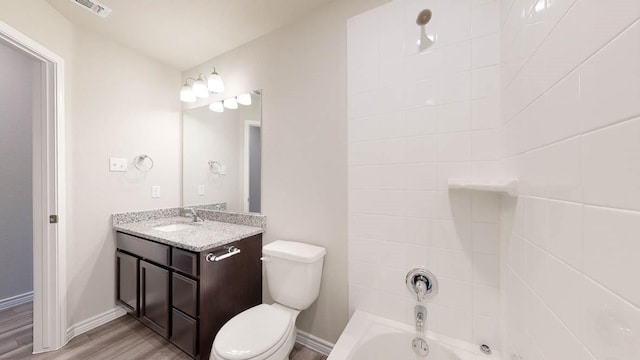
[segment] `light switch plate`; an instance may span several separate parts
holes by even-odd
[[[128,160],[125,158],[110,158],[109,161],[110,167],[110,171],[113,172],[126,172],[127,170]]]
[[[161,191],[160,186],[152,186],[152,198],[160,198],[161,194]]]
[[[203,185],[199,185],[198,188],[198,195],[205,195],[205,186]]]

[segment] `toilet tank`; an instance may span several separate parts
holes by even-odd
[[[278,303],[299,310],[303,310],[307,308],[317,299],[320,287],[324,256],[326,252],[325,248],[298,242],[277,240],[263,247],[263,253],[266,257],[265,264],[268,287],[272,298]]]

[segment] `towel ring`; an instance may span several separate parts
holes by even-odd
[[[210,161],[212,160],[208,161],[209,167],[210,172],[217,175],[226,175],[226,172],[224,171],[224,167],[220,162],[216,161]]]
[[[134,166],[140,171],[146,172],[151,170],[154,166],[154,162],[152,158],[145,154],[137,155],[134,159]],[[147,163],[149,164],[148,167],[142,166],[145,164],[146,160],[150,160]]]

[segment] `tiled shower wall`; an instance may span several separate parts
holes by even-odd
[[[499,5],[497,1],[477,0],[398,0],[348,20],[349,186],[349,281],[351,310],[357,308],[411,324],[415,301],[404,285],[405,274],[413,267],[423,266],[435,273],[440,283],[440,293],[428,305],[428,326],[430,330],[467,341],[498,346],[499,281],[499,235],[500,199],[495,195],[447,190],[447,180],[451,177],[492,176],[500,171],[501,147],[499,107],[499,25]],[[415,23],[418,12],[426,8],[433,9],[433,19],[427,26],[427,33],[435,39],[433,48],[418,54],[419,27]]]
[[[637,280],[640,271],[640,105],[640,0],[501,0],[502,88],[501,114],[504,126],[507,169],[520,179],[521,195],[517,200],[511,236],[505,239],[504,291],[507,360],[517,353],[522,359],[619,360],[640,359],[640,287]]]

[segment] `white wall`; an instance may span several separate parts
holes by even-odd
[[[395,1],[348,20],[349,147],[349,266],[350,306],[412,324],[415,296],[411,296],[404,284],[405,274],[413,267],[422,266],[432,271],[440,282],[440,293],[429,302],[427,323],[429,330],[478,344],[485,343],[495,348],[499,347],[499,232],[500,198],[496,195],[447,190],[447,180],[451,177],[492,176],[499,171],[501,159],[499,109],[499,9],[497,1],[451,0],[447,1],[422,0],[418,1]],[[417,53],[418,27],[414,20],[423,8],[432,8],[434,18],[427,26],[427,33],[437,40],[427,52]]]
[[[211,72],[213,65],[224,78],[226,87],[225,96],[232,96],[254,89],[263,89],[262,164],[262,212],[267,216],[268,228],[264,238],[266,243],[279,239],[295,240],[325,246],[327,251],[319,300],[299,316],[298,327],[302,330],[329,341],[336,341],[348,319],[347,294],[347,187],[346,18],[386,2],[385,0],[351,0],[332,2],[303,17],[299,22],[282,28],[237,49],[215,58],[182,74],[185,78],[201,72]]]
[[[32,279],[33,268],[32,185],[32,127],[34,88],[39,86],[40,76],[38,63],[14,49],[10,45],[0,42],[0,169],[0,250],[0,300],[30,292],[33,288]]]
[[[506,239],[505,264],[506,289],[503,300],[506,307],[506,359],[515,353],[526,359],[640,359],[640,294],[637,279],[640,269],[640,161],[640,2],[636,0],[595,1],[587,0],[536,1],[530,0],[502,0],[502,108],[508,169],[521,180],[521,195],[516,203],[512,234]]]
[[[110,213],[126,211],[180,206],[180,106],[178,94],[181,85],[179,72],[104,38],[73,25],[43,0],[8,0],[0,2],[0,19],[64,58],[66,67],[67,155],[67,265],[68,269],[67,310],[69,326],[111,309],[115,306],[115,241],[110,224]],[[141,152],[151,156],[155,162],[154,170],[144,175],[134,170],[125,173],[109,173],[108,168],[109,156],[132,158]],[[151,199],[151,185],[161,185],[162,198]]]

